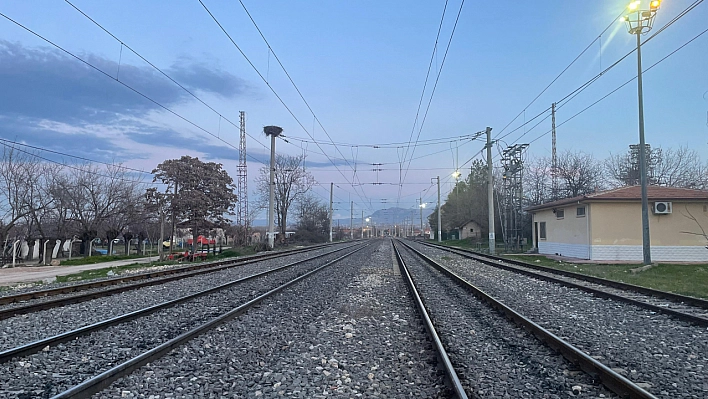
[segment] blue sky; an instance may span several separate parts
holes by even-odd
[[[277,152],[294,155],[307,153],[308,169],[322,185],[313,190],[322,201],[329,199],[329,182],[335,182],[336,217],[349,216],[349,201],[355,201],[355,214],[393,206],[414,208],[419,195],[428,203],[436,200],[430,178],[440,175],[444,191],[450,190],[453,170],[479,154],[484,143],[461,138],[492,126],[494,138],[504,137],[499,146],[531,142],[528,156],[548,156],[551,150],[550,117],[538,125],[519,126],[548,108],[633,49],[635,40],[618,20],[596,41],[597,36],[623,12],[625,1],[601,0],[590,2],[548,1],[532,3],[513,1],[465,2],[424,125],[420,124],[460,6],[460,0],[449,0],[418,123],[415,118],[445,1],[243,1],[246,7],[316,115],[321,127],[287,78],[239,2],[208,0],[203,1],[294,115],[290,113],[197,1],[100,1],[77,0],[72,3],[229,120],[238,124],[238,110],[247,112],[250,181],[268,158],[263,125],[281,125],[289,142],[278,141]],[[206,130],[238,148],[238,130],[151,67],[63,0],[5,1],[0,12],[104,71],[108,77],[5,19],[0,17],[0,137],[83,157],[150,170],[161,161],[186,154],[219,162],[235,177],[238,154],[235,149],[209,135]],[[653,146],[671,147],[688,146],[708,160],[708,37],[706,33],[644,75],[646,139]],[[558,128],[558,150],[586,151],[599,158],[624,151],[638,141],[636,80]],[[708,28],[708,5],[703,3],[642,47],[644,67],[650,66]],[[636,57],[634,53],[557,111],[558,125],[636,75]],[[694,2],[666,0],[657,16],[654,32]],[[416,148],[402,189],[397,186],[406,146],[402,144],[420,132],[421,145]],[[526,107],[591,41],[596,40],[577,62],[531,105]],[[192,122],[187,122],[117,82],[115,78]],[[359,147],[304,143],[297,138],[327,142],[355,144]],[[67,158],[43,153],[47,157],[68,162]]]

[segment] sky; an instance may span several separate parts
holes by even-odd
[[[246,113],[250,205],[257,197],[253,180],[268,161],[270,144],[263,132],[264,125],[282,126],[284,138],[276,141],[277,154],[306,156],[306,169],[318,182],[311,192],[323,202],[329,201],[330,183],[334,183],[335,218],[348,218],[352,200],[355,216],[394,206],[417,209],[419,199],[434,207],[437,193],[433,180],[439,175],[443,199],[453,186],[455,169],[465,175],[473,159],[482,159],[483,137],[475,136],[491,126],[496,167],[503,149],[514,144],[529,144],[525,157],[543,157],[551,155],[551,103],[557,102],[557,151],[581,151],[603,159],[638,143],[637,81],[637,56],[632,53],[575,96],[567,97],[634,49],[637,40],[617,18],[625,13],[627,2],[614,0],[521,2],[517,1],[264,1],[186,0],[182,1],[84,0],[3,1],[0,12],[0,138],[30,145],[44,158],[64,163],[76,163],[75,156],[150,171],[163,161],[189,155],[221,163],[235,180],[238,160],[239,110]],[[642,46],[646,142],[654,147],[695,149],[705,162],[708,158],[708,34],[704,34],[647,71],[651,66],[708,29],[708,4],[701,4]],[[665,0],[645,41],[695,2],[687,0]]]

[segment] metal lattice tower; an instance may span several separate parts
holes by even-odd
[[[502,163],[504,170],[503,174],[504,198],[504,218],[505,216],[504,230],[505,246],[509,249],[519,249],[521,242],[521,214],[523,198],[523,166],[522,153],[529,144],[516,144],[509,147],[503,151]]]
[[[237,224],[239,231],[239,242],[244,245],[248,244],[249,228],[249,224],[247,178],[246,145],[246,138],[245,115],[245,111],[240,111],[240,133],[239,156],[239,162],[237,168],[237,188],[238,192],[237,213]]]
[[[556,151],[556,125],[555,121],[556,113],[556,103],[552,103],[552,165],[551,169],[552,183],[551,199],[554,201],[559,199],[558,178],[557,152]]]

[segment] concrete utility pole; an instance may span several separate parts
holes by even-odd
[[[351,201],[350,212],[350,235],[352,240],[354,239],[353,226],[353,201]]]
[[[265,134],[271,136],[270,180],[269,200],[268,227],[268,243],[269,249],[274,249],[274,239],[275,235],[274,230],[274,189],[275,181],[274,183],[275,171],[275,140],[277,136],[281,134],[283,129],[277,126],[266,126],[264,129]]]
[[[494,223],[495,219],[494,214],[494,196],[493,177],[492,154],[491,128],[487,126],[486,130],[487,144],[486,143],[487,155],[488,177],[488,205],[489,211],[488,215],[489,231],[489,248],[490,254],[495,254],[495,232]]]
[[[160,215],[160,236],[158,248],[159,258],[160,261],[164,261],[163,241],[164,239],[164,210],[162,200],[158,198],[158,203]],[[109,248],[111,248],[110,245]]]
[[[423,211],[424,205],[422,202],[422,197],[419,198],[420,205],[419,203],[420,213],[420,227],[421,237],[424,237],[423,224]]]
[[[362,209],[361,214],[361,227],[362,225],[361,232],[361,239],[364,239],[364,212]]]
[[[442,241],[441,236],[441,211],[440,190],[440,179],[438,175],[435,179],[437,180],[437,240],[439,243]]]
[[[329,243],[333,242],[333,229],[332,225],[333,215],[333,183],[331,183],[330,190],[330,196],[329,217]]]

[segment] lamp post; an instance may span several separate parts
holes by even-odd
[[[643,261],[645,265],[651,264],[650,232],[649,227],[647,184],[647,171],[646,148],[644,130],[643,92],[642,81],[641,48],[641,35],[647,33],[652,29],[655,17],[661,3],[661,0],[651,0],[649,10],[640,8],[641,0],[635,0],[628,7],[630,13],[621,19],[627,23],[629,34],[636,35],[637,49],[638,71],[638,106],[640,150],[639,152],[641,196],[642,212],[642,231]]]
[[[267,126],[263,128],[266,135],[271,137],[271,146],[270,169],[269,192],[269,202],[268,225],[268,245],[271,250],[274,248],[274,191],[275,159],[275,139],[282,133],[283,129],[277,126]]]
[[[424,237],[423,224],[423,209],[425,208],[426,204],[422,202],[422,198],[419,198],[420,218],[420,227],[421,237],[425,238]]]

